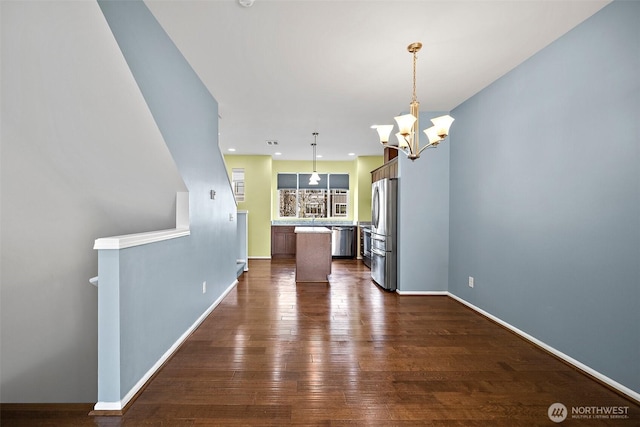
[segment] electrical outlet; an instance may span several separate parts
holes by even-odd
[[[468,282],[468,286],[472,288],[474,287],[474,278],[471,276],[469,276]]]
[[[205,280],[202,284],[202,293],[205,294],[206,292],[206,282]]]

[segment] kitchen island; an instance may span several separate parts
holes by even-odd
[[[331,263],[332,259],[331,250],[331,230],[326,227],[295,227],[296,241],[296,282],[328,282],[328,277],[331,273]]]

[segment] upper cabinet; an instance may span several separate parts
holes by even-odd
[[[395,157],[378,168],[371,172],[372,176],[372,183],[380,180],[386,178],[398,178],[398,159],[399,158]]]

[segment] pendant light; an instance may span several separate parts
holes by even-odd
[[[310,145],[312,145],[313,153],[313,157],[312,161],[313,165],[313,173],[312,173],[309,181],[309,185],[318,185],[320,178],[316,170],[316,152],[317,140],[318,132],[313,132],[314,140],[314,142]]]

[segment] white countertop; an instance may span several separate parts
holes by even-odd
[[[299,227],[295,227],[294,232],[297,233],[314,233],[319,234],[326,233],[330,234],[332,232],[329,228],[325,227],[312,227],[303,226]]]
[[[339,226],[354,226],[358,225],[351,221],[330,220],[324,219],[315,219],[315,220],[306,218],[308,219],[291,219],[287,220],[281,219],[271,221],[271,225],[276,226],[320,226],[324,227]]]

